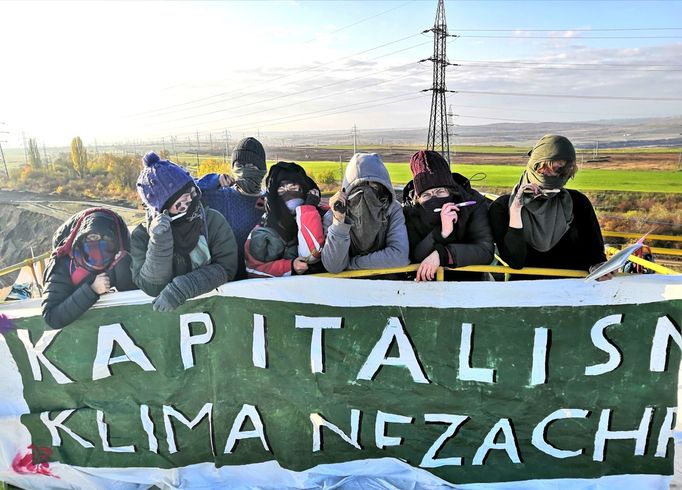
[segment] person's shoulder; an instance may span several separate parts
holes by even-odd
[[[223,214],[216,210],[209,207],[205,207],[206,219],[207,223],[210,227],[212,223],[220,224],[223,222],[227,223],[226,219]]]
[[[574,189],[566,189],[571,197],[574,207],[587,207],[592,208],[592,204],[589,198],[584,194]]]
[[[131,234],[131,238],[132,240],[141,239],[148,239],[149,235],[144,223],[139,223],[133,230]]]
[[[404,202],[402,205],[402,211],[406,219],[410,219],[414,218],[419,214],[419,210],[418,207],[410,202]]]
[[[499,206],[508,207],[509,205],[509,200],[511,196],[510,194],[506,194],[500,196],[493,201],[490,206],[492,207],[495,206]]]

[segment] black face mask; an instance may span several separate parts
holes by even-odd
[[[435,209],[442,208],[446,204],[450,202],[454,202],[454,196],[448,196],[446,197],[434,197],[419,205],[422,220],[432,226],[437,226],[440,222],[440,212],[435,212]]]
[[[286,202],[292,199],[303,198],[304,198],[303,192],[301,191],[288,191],[283,194],[279,195],[279,198],[283,201],[281,202]]]

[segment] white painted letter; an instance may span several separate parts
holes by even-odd
[[[667,351],[670,339],[674,340],[678,347],[682,347],[682,336],[670,319],[666,315],[658,319],[652,344],[650,362],[650,371],[655,372],[664,372],[667,362]]]
[[[582,409],[559,409],[546,416],[534,429],[532,435],[532,444],[541,451],[553,457],[561,459],[578,456],[582,454],[584,449],[572,451],[558,449],[547,442],[545,436],[545,432],[549,425],[554,421],[562,419],[575,418],[586,418],[590,412]]]
[[[192,345],[202,344],[206,344],[211,341],[214,333],[214,327],[211,319],[209,315],[205,313],[193,313],[180,315],[180,346],[183,365],[185,370],[194,366],[194,358],[192,350]],[[203,323],[206,328],[206,332],[198,335],[191,335],[190,326],[191,323]]]
[[[376,374],[382,365],[388,365],[405,367],[409,370],[414,382],[421,383],[429,383],[417,359],[416,353],[413,349],[409,339],[402,326],[399,319],[395,317],[390,317],[380,339],[375,345],[367,359],[358,374],[356,379],[371,380]],[[399,357],[386,357],[394,339],[397,343],[399,352]]]
[[[93,364],[92,379],[97,380],[111,376],[110,365],[123,362],[134,362],[145,371],[157,371],[141,348],[137,346],[134,342],[128,335],[121,324],[117,324],[105,325],[100,327],[98,333],[97,348],[96,357]],[[124,352],[122,356],[111,358],[114,348],[114,342],[118,343],[121,348]]]
[[[471,367],[471,357],[473,329],[473,324],[469,323],[462,323],[459,359],[459,372],[458,379],[468,381],[477,381],[490,383],[494,383],[495,373],[495,369],[483,368],[475,368]]]
[[[399,446],[402,442],[402,437],[390,437],[385,435],[386,427],[386,423],[412,424],[413,418],[411,417],[377,411],[377,415],[375,425],[375,441],[377,448],[382,449],[388,446]]]
[[[243,439],[252,438],[260,438],[262,445],[265,450],[271,452],[267,443],[264,430],[264,426],[256,407],[248,404],[244,404],[240,412],[236,417],[229,434],[224,451],[225,455],[232,453],[238,441]],[[249,418],[255,430],[241,430],[247,417]]]
[[[253,327],[252,350],[252,362],[255,367],[263,368],[267,368],[267,358],[265,332],[265,319],[263,315],[257,314],[253,314]]]
[[[18,329],[17,332],[18,337],[22,342],[25,348],[26,352],[31,368],[34,380],[38,381],[42,381],[42,375],[40,363],[44,365],[52,375],[58,384],[66,384],[74,382],[57,368],[44,356],[44,352],[57,335],[62,330],[49,330],[44,332],[39,340],[34,346],[31,342],[28,330],[24,329]]]
[[[495,425],[486,436],[482,445],[478,448],[472,461],[472,465],[483,465],[490,449],[498,449],[505,450],[510,459],[514,463],[521,463],[514,433],[510,423],[510,420],[506,418],[501,418]],[[495,443],[495,439],[501,431],[504,435],[504,441]]]
[[[601,462],[604,461],[605,446],[607,440],[621,440],[634,439],[636,442],[634,456],[643,456],[645,451],[649,428],[654,410],[653,407],[647,407],[640,422],[638,429],[627,431],[611,431],[609,428],[611,409],[604,409],[601,414],[598,429],[595,435],[595,444],[593,460]]]
[[[461,425],[469,419],[468,416],[445,414],[424,414],[425,422],[436,423],[445,423],[450,424],[444,433],[438,437],[431,447],[426,452],[419,466],[425,468],[432,468],[444,466],[458,466],[462,465],[462,457],[453,457],[436,459],[436,455],[443,445],[447,442],[449,438],[454,436]]]
[[[134,445],[124,446],[110,446],[108,438],[108,426],[104,420],[104,413],[100,410],[96,410],[96,417],[98,428],[99,435],[102,443],[102,447],[104,452],[126,453],[131,453],[136,451]]]
[[[327,421],[320,415],[316,413],[310,413],[310,419],[313,425],[313,452],[319,452],[322,448],[322,438],[321,427],[326,427],[339,436],[342,440],[358,449],[362,449],[362,448],[358,441],[361,412],[357,409],[351,409],[351,434],[349,438],[339,427]]]
[[[661,427],[659,434],[656,453],[655,452],[655,457],[665,458],[667,455],[667,449],[669,440],[674,438],[674,429],[677,410],[677,407],[667,407],[666,415]]]
[[[84,448],[94,448],[94,445],[74,432],[63,424],[71,415],[76,409],[62,410],[52,421],[49,417],[49,411],[41,412],[40,418],[49,431],[52,437],[52,446],[61,447],[61,438],[57,429],[61,429]]]
[[[549,330],[544,327],[539,328],[535,328],[532,359],[531,386],[542,384],[545,384],[547,380],[547,352],[549,341]]]
[[[216,455],[213,445],[213,439],[212,435],[213,431],[212,426],[212,403],[206,403],[202,408],[194,419],[190,421],[180,412],[176,410],[171,406],[163,405],[163,413],[165,430],[169,453],[172,454],[178,452],[176,444],[173,426],[170,417],[173,417],[191,430],[205,417],[208,417],[209,429],[209,436],[211,443],[212,454]]]
[[[614,344],[610,343],[604,333],[605,329],[611,325],[620,324],[622,319],[622,314],[618,314],[605,317],[597,321],[591,329],[591,338],[594,346],[609,354],[609,360],[604,363],[586,367],[585,370],[585,375],[591,376],[595,376],[607,373],[616,369],[619,365],[621,361],[621,354]]]
[[[147,434],[149,451],[156,453],[158,453],[158,441],[154,434],[154,424],[151,418],[150,413],[149,406],[144,404],[140,405],[140,416],[142,425],[145,432]]]
[[[311,345],[310,352],[312,373],[320,373],[324,372],[323,359],[323,329],[341,329],[342,317],[310,317],[295,315],[295,328],[312,328],[312,334]]]

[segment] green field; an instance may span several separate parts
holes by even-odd
[[[12,148],[8,149],[3,146],[3,151],[6,163],[9,168],[24,165],[25,161],[24,159],[25,155],[23,149],[17,148]],[[2,165],[2,161],[0,159],[0,165]]]
[[[588,191],[596,191],[600,190],[617,191],[682,193],[682,172],[668,171],[605,170],[601,169],[586,169],[578,172],[576,178],[568,183],[568,187]],[[504,187],[511,188],[517,183],[525,166],[491,165],[455,165],[455,170],[465,176],[472,179],[474,187],[483,189],[494,187]],[[408,164],[403,163],[386,163],[394,185],[404,185],[412,178]],[[302,162],[301,164],[307,171],[317,175],[332,171],[338,179],[340,172],[338,162]]]

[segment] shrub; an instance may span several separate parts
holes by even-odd
[[[224,173],[231,174],[231,164],[214,159],[201,160],[196,174],[200,177],[210,173],[216,173],[220,174]]]

